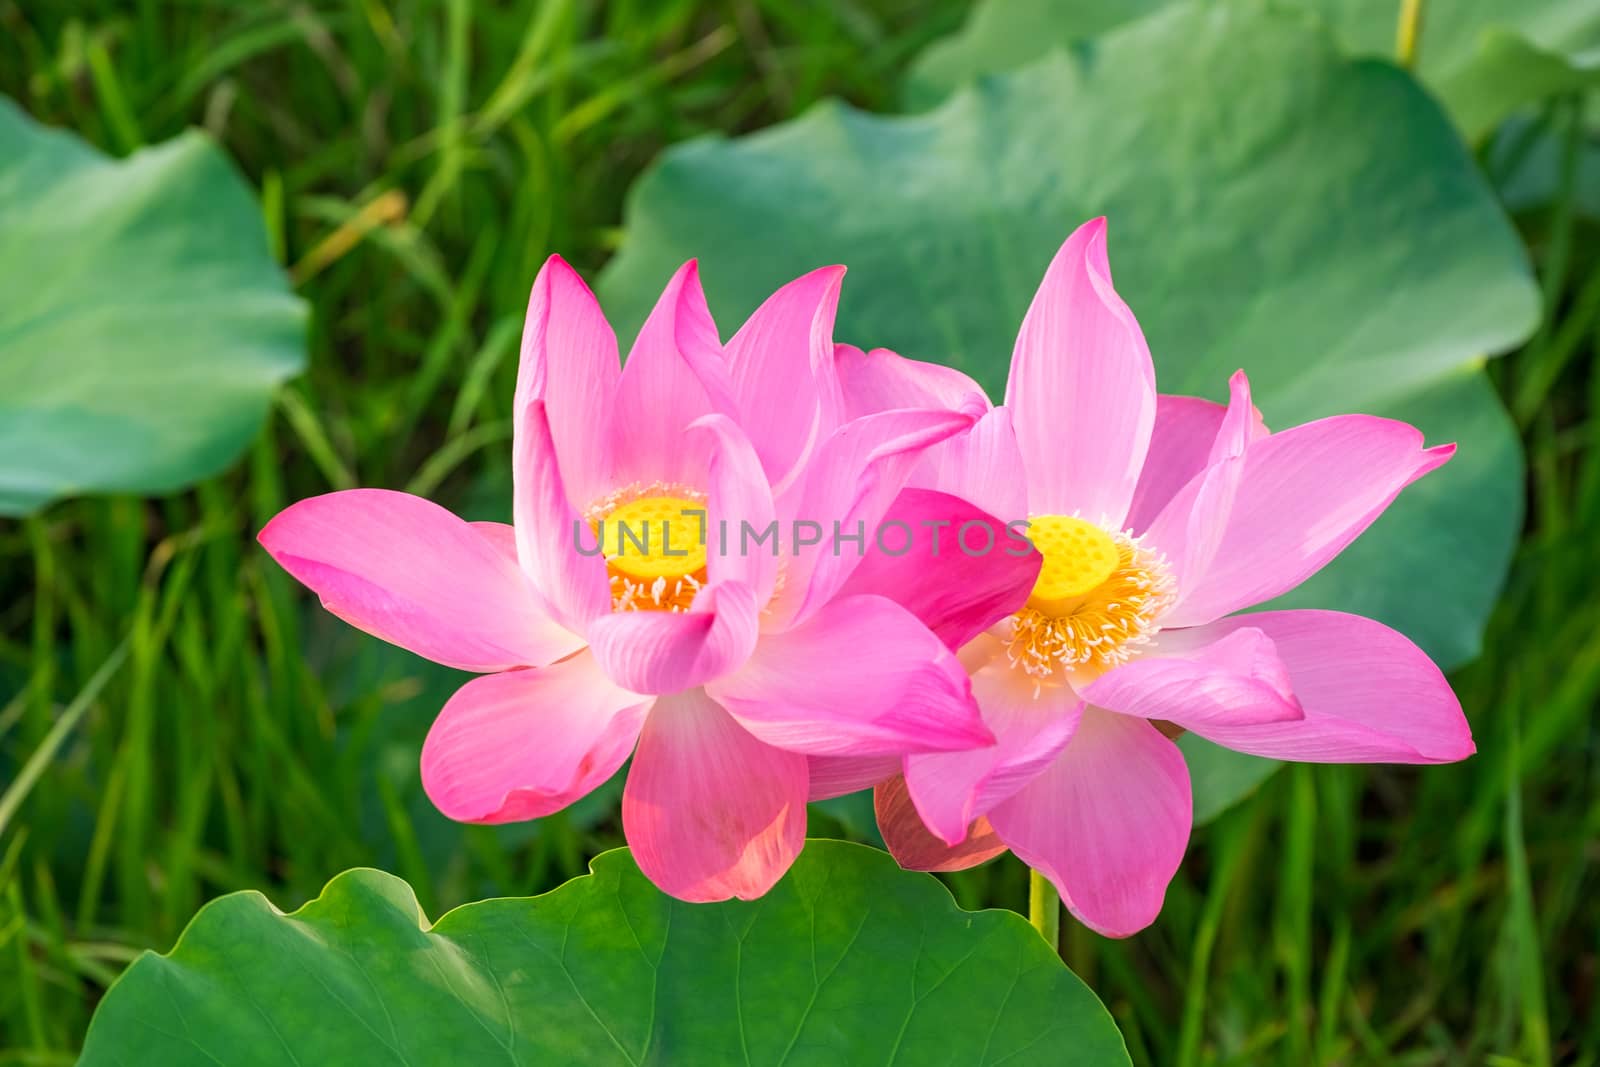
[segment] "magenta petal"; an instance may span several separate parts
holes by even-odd
[[[879,596],[856,596],[835,600],[800,626],[783,632],[763,634],[755,652],[740,670],[712,684],[711,694],[751,732],[770,744],[807,754],[868,756],[959,749],[993,742],[972,699],[966,674],[952,652],[906,610]]]
[[[1230,401],[1208,453],[1207,466],[1174,496],[1144,534],[1147,545],[1168,558],[1179,600],[1204,581],[1226,533],[1246,470],[1245,448],[1255,439],[1258,420],[1245,373],[1241,369],[1230,378]]]
[[[1157,399],[1156,416],[1149,449],[1125,526],[1136,534],[1144,533],[1179,490],[1206,467],[1216,449],[1227,407],[1200,398],[1162,394]],[[1258,409],[1250,412],[1248,440],[1254,441],[1268,434]],[[1231,392],[1237,392],[1236,384],[1243,372],[1238,372],[1230,382]]]
[[[607,493],[610,455],[606,434],[611,422],[611,408],[620,373],[617,341],[596,300],[582,278],[559,256],[550,256],[532,286],[524,327],[514,409],[516,436],[523,434],[528,402],[544,400],[556,453],[570,493],[580,506]]]
[[[639,693],[666,694],[696,687],[739,667],[749,656],[757,641],[757,607],[753,592],[741,583],[729,582],[704,588],[689,612],[619,611],[596,619],[587,630],[590,647],[606,674],[620,685]]]
[[[1406,485],[1448,460],[1455,446],[1423,449],[1421,432],[1404,423],[1372,416],[1352,415],[1323,419],[1252,441],[1244,456],[1244,468],[1212,563],[1193,585],[1180,589],[1180,601],[1162,618],[1163,626],[1182,627],[1205,623],[1289,591],[1323,567],[1375,520]],[[1179,497],[1194,490],[1192,482]],[[1168,510],[1181,506],[1176,498]]]
[[[544,402],[529,401],[513,458],[514,522],[519,560],[550,613],[567,628],[582,633],[590,621],[610,610],[611,594],[604,559],[597,554],[588,556],[579,551],[580,533],[588,534],[569,498],[558,462]]]
[[[709,441],[707,468],[708,497],[705,520],[708,577],[711,582],[738,581],[752,588],[758,605],[765,605],[772,593],[779,565],[776,552],[750,548],[743,536],[746,527],[757,532],[757,536],[775,521],[775,509],[771,490],[753,445],[740,427],[725,415],[705,415],[690,426],[690,441]]]
[[[1033,681],[1016,669],[1001,655],[972,675],[973,692],[997,744],[958,752],[918,754],[905,757],[905,779],[908,792],[928,830],[950,845],[959,845],[973,820],[984,815],[1049,767],[1069,742],[1080,720],[1084,702],[1068,687],[1042,688],[1036,693]]]
[[[780,288],[756,310],[725,347],[728,374],[742,424],[749,430],[768,477],[774,485],[786,482],[821,440],[843,421],[843,404],[834,365],[832,333],[844,267],[821,267]]]
[[[1475,751],[1470,728],[1445,677],[1426,655],[1403,635],[1371,619],[1333,611],[1293,610],[1251,613],[1183,633],[1193,642],[1209,642],[1255,629],[1269,637],[1288,672],[1288,681],[1305,712],[1304,720],[1253,725],[1194,724],[1194,731],[1225,747],[1277,759],[1312,762],[1441,763],[1464,759]]]
[[[954,650],[1023,606],[1037,577],[1041,560],[1037,553],[1011,554],[1028,548],[1027,544],[1008,540],[1003,521],[958,498],[938,492],[910,488],[899,495],[879,523],[887,532],[884,545],[871,544],[838,595],[880,594],[907,609]]]
[[[512,524],[492,521],[474,521],[468,524],[489,540],[498,553],[514,566],[520,568],[516,539],[515,528]]]
[[[678,899],[699,902],[759,898],[785,873],[803,846],[806,821],[806,757],[768,746],[749,734],[700,689],[660,698],[647,718],[625,788],[622,806],[624,831],[636,862],[655,885]]]
[[[1026,464],[1031,514],[1076,514],[1114,528],[1122,526],[1145,460],[1156,409],[1155,374],[1150,354],[1135,318],[1113,288],[1106,252],[1105,219],[1087,222],[1069,237],[1052,261],[1023,322],[1016,342],[1006,396]]]
[[[309,498],[284,509],[263,528],[257,539],[280,565],[319,596],[328,611],[364,631],[437,662],[481,673],[549,663],[582,648],[583,640],[554,622],[540,609],[534,589],[494,538],[423,498],[386,490],[357,489]]]
[[[851,419],[893,409],[929,408],[965,411],[979,415],[991,406],[986,394],[970,377],[950,367],[906,358],[886,349],[877,349],[867,352],[847,344],[838,344],[834,350],[838,376],[843,395],[846,418]]]
[[[825,800],[871,788],[901,772],[901,758],[893,756],[854,757],[850,756],[808,756],[809,787],[808,801]]]
[[[1259,629],[1244,626],[1210,643],[1176,649],[1158,646],[1155,652],[1103,674],[1083,690],[1083,697],[1093,705],[1143,718],[1168,721],[1195,730],[1206,724],[1236,725],[1297,720],[1305,716],[1294,695],[1287,668],[1280,659],[1273,642]]]
[[[1125,525],[1136,534],[1142,534],[1176,494],[1206,467],[1210,450],[1223,420],[1226,406],[1195,397],[1162,394],[1157,397],[1156,415],[1147,457],[1138,482]]]
[[[960,497],[993,515],[1001,524],[1025,521],[1029,516],[1026,481],[1022,474],[1025,464],[1012,424],[1012,414],[1008,409],[998,408],[985,412],[970,429],[929,447],[911,483],[921,488],[934,489]]]
[[[1192,800],[1188,771],[1178,747],[1148,722],[1088,707],[1074,737],[1060,757],[1028,785],[993,810],[988,817],[1000,839],[1027,864],[1048,876],[1071,912],[1089,927],[1109,937],[1126,937],[1148,926],[1160,912],[1166,889],[1184,855],[1192,823]]]
[[[606,781],[629,756],[652,699],[622,690],[609,683],[586,652],[548,667],[495,674],[469,681],[449,700],[429,731],[421,756],[422,782],[431,800],[446,816],[460,821],[494,823],[531,819],[558,811]]]
[[[736,411],[717,332],[704,298],[695,262],[689,261],[673,276],[644,324],[624,366],[617,388],[611,434],[615,452],[615,479],[618,484],[698,486],[702,475],[693,453],[683,447],[683,436],[690,422],[713,411],[732,414]]]
[[[787,494],[778,509],[783,533],[792,539],[783,549],[788,557],[784,590],[774,602],[771,626],[802,620],[833,598],[879,534],[879,522],[905,485],[928,448],[973,425],[971,415],[935,410],[894,410],[864,417],[839,428],[821,447],[806,471],[804,481]],[[802,528],[814,535],[812,544],[791,552]]]
[[[1242,455],[1250,442],[1267,435],[1259,412],[1254,406],[1247,374],[1241,368],[1229,377],[1230,398],[1216,436],[1208,453],[1208,463],[1214,464],[1226,459]]]

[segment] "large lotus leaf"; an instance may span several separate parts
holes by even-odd
[[[596,858],[592,873],[541,897],[491,900],[458,907],[430,927],[405,882],[374,870],[355,870],[336,877],[319,898],[287,917],[256,892],[229,895],[203,908],[169,956],[143,955],[112,988],[91,1023],[81,1063],[186,1065],[379,1064],[948,1064],[1128,1064],[1123,1042],[1106,1010],[1019,916],[1005,911],[963,912],[932,876],[902,872],[883,852],[839,842],[812,841],[787,877],[760,901],[702,905],[680,903],[653,889],[623,849]]]
[[[838,336],[960,366],[999,394],[1017,326],[1048,259],[1071,228],[1092,215],[1109,216],[1112,270],[1151,342],[1162,390],[1223,398],[1229,372],[1246,367],[1268,423],[1278,428],[1341,411],[1383,414],[1417,423],[1432,442],[1460,441],[1456,460],[1411,488],[1355,547],[1282,603],[1337,608],[1374,616],[1406,632],[1448,668],[1474,656],[1519,527],[1522,461],[1511,425],[1480,369],[1481,357],[1517,344],[1535,325],[1538,299],[1521,246],[1440,109],[1408,76],[1387,64],[1343,58],[1324,35],[1300,15],[1229,7],[1163,12],[1105,38],[1092,58],[1060,54],[1019,72],[979,84],[928,115],[882,118],[830,103],[785,126],[737,140],[699,140],[670,151],[632,192],[625,243],[602,280],[602,294],[624,325],[637,324],[675,263],[697,254],[708,293],[722,321],[734,321],[783,280],[824,262],[848,263]]]
[[[1476,138],[1515,108],[1552,94],[1594,83],[1600,51],[1600,5],[1590,0],[1430,0],[1424,7],[1418,73],[1441,98],[1464,131]],[[914,107],[930,106],[978,76],[1015,69],[1061,47],[1092,47],[1086,43],[1107,30],[1140,17],[1175,0],[1129,0],[1125,2],[1063,3],[1052,0],[981,0],[960,32],[929,47],[909,73],[905,98]],[[1357,55],[1393,56],[1400,0],[1283,0],[1324,18],[1345,48]]]
[[[175,490],[220,470],[236,457],[259,428],[276,385],[303,367],[305,310],[269,253],[262,218],[244,181],[210,140],[195,131],[118,161],[104,156],[71,134],[43,127],[0,97],[0,492],[0,514],[22,515],[64,495],[109,491],[153,493]]]

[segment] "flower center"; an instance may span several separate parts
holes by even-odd
[[[641,610],[687,611],[706,580],[705,501],[690,490],[653,486],[638,495],[617,494],[591,509],[588,515],[607,563],[614,611]],[[616,496],[632,497],[616,503]]]
[[[1006,650],[1011,663],[1039,680],[1060,670],[1095,673],[1124,662],[1158,629],[1156,621],[1172,599],[1172,581],[1164,560],[1127,533],[1113,533],[1073,516],[1047,515],[1031,518],[1027,536],[1044,559],[1028,603],[1011,618]]]

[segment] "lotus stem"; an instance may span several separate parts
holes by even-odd
[[[1424,0],[1401,0],[1396,37],[1396,56],[1398,64],[1409,70],[1415,69],[1418,57],[1418,50],[1422,28]]]
[[[1060,924],[1060,903],[1058,894],[1052,883],[1037,870],[1030,870],[1029,917],[1031,923],[1055,953],[1059,954]]]

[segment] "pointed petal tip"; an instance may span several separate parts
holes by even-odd
[[[1108,223],[1105,216],[1100,216],[1086,222],[1081,229],[1086,238],[1083,251],[1083,264],[1102,299],[1115,298],[1108,253]]]
[[[275,545],[278,539],[278,531],[281,527],[280,522],[284,516],[294,505],[290,505],[273,516],[257,533],[255,539],[268,554],[276,558],[277,552]]]
[[[548,293],[553,288],[552,284],[557,278],[575,287],[579,292],[597,304],[591,289],[578,270],[559,253],[551,253],[545,261],[534,281],[531,292],[536,295],[542,285]],[[550,310],[546,308],[547,316]]]
[[[955,750],[964,751],[972,749],[994,747],[998,742],[992,731],[978,717],[973,721],[962,725],[953,732],[952,736],[956,743],[951,747]],[[949,842],[953,844],[960,842]]]

